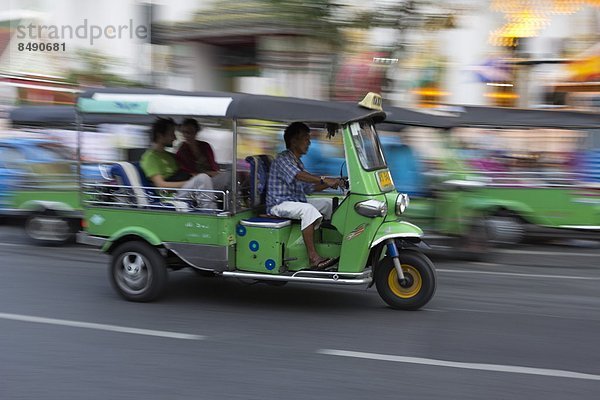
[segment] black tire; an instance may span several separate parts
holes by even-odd
[[[128,301],[143,302],[153,301],[162,295],[166,289],[168,277],[165,259],[156,248],[145,242],[137,241],[131,241],[120,244],[112,253],[109,270],[109,278],[112,285],[119,295]]]
[[[512,246],[523,243],[525,239],[526,233],[525,225],[523,219],[517,215],[507,210],[501,210],[486,218],[486,227],[491,241],[497,245],[506,246]]]
[[[422,307],[430,301],[434,294],[436,289],[436,276],[433,264],[426,256],[421,253],[410,251],[405,251],[400,253],[400,259],[404,275],[407,280],[407,286],[402,285],[398,280],[398,275],[395,269],[392,258],[388,257],[383,258],[377,266],[375,272],[375,284],[378,292],[382,299],[391,307],[395,309],[406,310],[416,310]]]
[[[29,216],[25,222],[25,232],[30,241],[37,245],[50,246],[58,246],[73,242],[75,237],[76,228],[77,224],[74,220],[63,216],[57,215],[51,212],[45,212],[43,213],[35,213]]]

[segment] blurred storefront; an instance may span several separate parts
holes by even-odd
[[[77,94],[80,91],[77,85],[64,82],[60,77],[28,74],[24,75],[14,75],[0,74],[0,85],[4,89],[13,88],[12,94],[6,101],[11,103],[22,104],[59,104],[63,105],[70,104],[75,104]]]
[[[548,90],[552,92],[553,97],[558,102],[571,107],[584,110],[600,112],[600,43],[598,43],[569,62],[565,66],[567,77],[566,79],[555,84]]]
[[[186,90],[216,90],[235,91],[250,87],[256,92],[321,99],[329,97],[328,88],[334,57],[332,32],[326,32],[325,22],[307,19],[300,22],[281,9],[272,6],[262,1],[250,1],[234,3],[218,1],[210,8],[196,13],[190,21],[174,23],[162,23],[153,25],[153,41],[156,53],[161,53],[160,58],[164,60],[163,67],[154,77],[156,85]],[[251,78],[268,78],[263,81]],[[253,83],[248,86],[246,77]],[[263,88],[256,82],[264,82]]]

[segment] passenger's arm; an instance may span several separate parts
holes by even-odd
[[[165,188],[180,188],[187,182],[185,181],[173,182],[165,181],[162,175],[158,174],[149,178],[156,187]]]

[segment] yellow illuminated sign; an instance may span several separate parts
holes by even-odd
[[[389,170],[381,170],[383,171],[378,171],[377,176],[379,185],[381,190],[390,189],[388,188],[393,187],[393,182]]]

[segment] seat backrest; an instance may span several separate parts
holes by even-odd
[[[250,164],[250,205],[253,207],[264,205],[266,198],[266,192],[269,170],[274,157],[267,155],[254,155],[246,157],[246,161]]]
[[[143,173],[139,165],[127,162],[117,162],[112,165],[110,172],[113,177],[117,182],[118,185],[127,186],[131,188],[133,192],[132,200],[140,207],[144,207],[148,206],[150,202],[148,194],[144,187],[151,187],[152,184]]]

